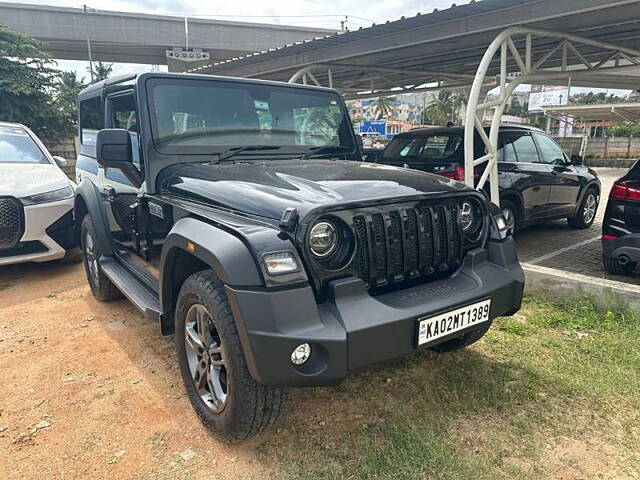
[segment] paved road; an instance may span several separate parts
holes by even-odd
[[[627,277],[610,275],[604,271],[601,257],[602,253],[600,240],[602,223],[607,198],[611,187],[614,181],[625,173],[626,169],[610,168],[595,168],[602,182],[602,195],[595,222],[591,228],[586,230],[575,230],[570,228],[565,220],[557,221],[530,227],[519,233],[516,238],[520,260],[527,263],[578,273],[600,278],[604,278],[636,284],[640,284],[640,274],[636,273]]]

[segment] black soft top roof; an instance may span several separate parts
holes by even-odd
[[[313,85],[292,84],[284,82],[248,78],[221,76],[184,73],[163,73],[149,72],[149,73],[122,75],[113,77],[93,84],[82,90],[79,94],[79,98],[98,95],[105,89],[112,87],[132,85],[140,81],[150,78],[184,79],[189,80],[197,79],[204,80],[216,80],[279,86],[288,86],[292,88],[308,89],[338,93],[337,90]]]

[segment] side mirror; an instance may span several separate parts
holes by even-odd
[[[66,167],[67,165],[67,160],[60,156],[53,156],[52,158],[59,167]]]
[[[116,168],[121,169],[126,168],[126,165],[132,165],[132,145],[130,136],[128,131],[124,129],[103,129],[98,132],[96,143],[96,153],[98,164],[106,168]]]
[[[98,132],[96,142],[96,155],[98,164],[105,168],[119,169],[135,187],[140,187],[142,184],[140,173],[133,163],[132,144],[130,133],[124,129],[103,129]]]
[[[577,154],[573,154],[570,158],[572,166],[573,165],[578,166],[583,164],[583,160],[582,156]]]

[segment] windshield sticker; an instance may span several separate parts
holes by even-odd
[[[259,110],[269,110],[269,103],[266,101],[255,100],[254,103],[255,108]]]

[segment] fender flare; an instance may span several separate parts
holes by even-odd
[[[109,224],[104,211],[100,194],[94,184],[90,180],[83,179],[77,187],[74,202],[74,217],[79,230],[82,218],[80,218],[81,210],[80,206],[82,202],[86,208],[87,212],[92,219],[97,236],[96,240],[103,255],[113,255],[114,249]]]
[[[160,260],[160,300],[161,310],[165,312],[173,310],[173,302],[177,292],[173,292],[173,287],[170,279],[175,266],[176,250],[185,252],[206,264],[215,272],[220,281],[226,285],[241,287],[260,287],[264,286],[263,278],[250,250],[239,238],[224,230],[201,220],[190,217],[186,217],[177,221],[165,239]]]

